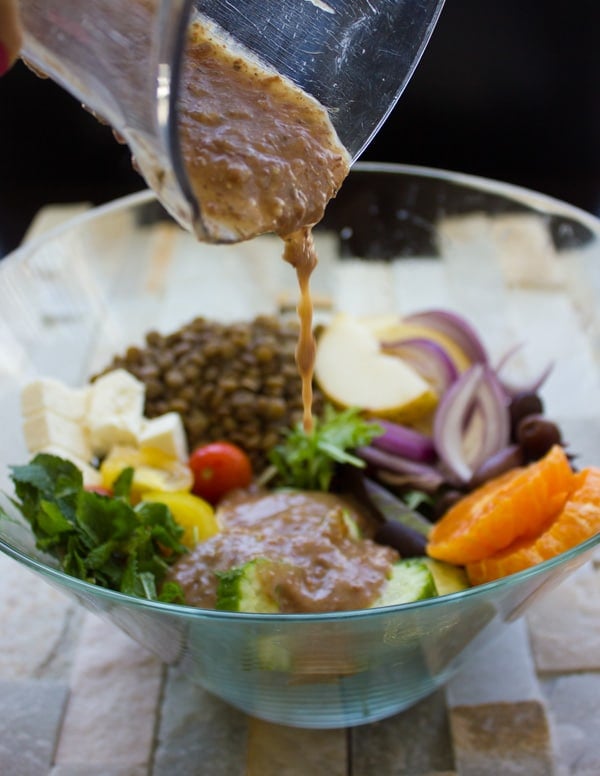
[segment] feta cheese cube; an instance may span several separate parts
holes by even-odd
[[[93,453],[100,456],[104,455],[113,447],[117,445],[137,446],[141,432],[145,397],[145,386],[126,370],[117,369],[98,378],[89,389],[86,421]]]
[[[183,462],[187,461],[188,455],[187,441],[181,416],[175,412],[170,412],[155,418],[144,420],[140,437],[140,447],[151,447],[156,448],[178,459]]]
[[[52,378],[43,378],[34,380],[24,387],[21,393],[21,407],[22,413],[25,417],[39,413],[45,410],[50,411],[65,418],[77,421],[83,419],[86,411],[88,388],[73,389]]]

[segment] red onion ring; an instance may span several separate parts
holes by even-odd
[[[435,449],[431,438],[411,428],[378,418],[376,423],[384,429],[384,433],[372,440],[372,445],[386,452],[418,462],[429,463],[434,461],[436,457]]]
[[[431,310],[410,315],[404,318],[404,322],[422,325],[438,331],[451,339],[465,354],[472,363],[487,363],[489,359],[486,350],[474,328],[461,316],[453,312],[441,310]]]
[[[481,464],[509,443],[510,421],[504,393],[492,369],[481,364],[475,364],[456,381],[441,399],[434,420],[433,442],[442,464],[463,483],[469,482]],[[465,443],[470,433],[474,444],[470,450]]]
[[[550,363],[542,370],[538,376],[534,378],[528,383],[518,385],[504,378],[501,374],[506,365],[515,354],[522,349],[523,344],[519,343],[507,351],[499,361],[494,370],[503,389],[507,395],[511,398],[523,393],[537,393],[547,379],[554,367],[554,362]]]
[[[422,337],[382,343],[382,348],[385,352],[399,357],[410,365],[428,382],[433,386],[438,395],[442,395],[457,378],[459,374],[457,367],[446,351],[440,344],[429,338]]]
[[[355,453],[368,464],[378,470],[399,475],[393,484],[402,485],[409,484],[417,488],[416,481],[418,481],[423,490],[431,491],[435,490],[445,482],[444,476],[435,468],[429,465],[388,453],[371,445],[357,448]],[[380,475],[384,474],[380,471]]]

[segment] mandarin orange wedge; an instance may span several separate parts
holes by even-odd
[[[587,468],[574,476],[574,487],[563,509],[547,528],[534,538],[519,539],[507,548],[489,558],[467,565],[467,574],[472,585],[480,584],[512,574],[554,557],[596,535],[600,530],[600,468]]]
[[[574,474],[562,447],[556,445],[541,459],[527,466],[514,469],[497,478],[489,481],[457,502],[432,528],[427,547],[427,554],[434,558],[459,565],[465,565],[487,558],[508,547],[517,540],[535,537],[545,528],[562,509],[572,488]]]

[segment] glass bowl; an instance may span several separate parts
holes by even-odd
[[[316,233],[320,260],[313,282],[318,317],[338,308],[357,314],[408,312],[432,307],[457,310],[473,322],[496,359],[516,343],[523,343],[523,359],[515,358],[516,377],[527,379],[553,360],[555,366],[542,391],[548,415],[558,422],[580,465],[600,463],[600,223],[592,216],[548,197],[493,181],[428,169],[374,164],[356,166]],[[600,544],[600,535],[537,567],[460,593],[390,608],[317,615],[256,615],[215,612],[141,600],[98,588],[63,574],[36,548],[26,526],[0,520],[0,550],[111,622],[193,680],[248,714],[289,725],[322,728],[354,725],[384,718],[412,705],[460,671],[469,672],[469,661],[535,600],[588,560]],[[1,395],[0,488],[10,493],[7,465],[27,461],[18,410],[21,385],[38,375],[52,376],[78,386],[129,344],[140,343],[147,329],[173,330],[197,315],[233,321],[293,307],[298,294],[292,270],[280,260],[281,243],[271,236],[224,248],[197,243],[168,217],[148,191],[91,211],[23,247],[0,264],[0,387]]]

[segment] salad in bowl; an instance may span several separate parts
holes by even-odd
[[[590,442],[598,374],[587,343],[569,336],[576,323],[564,303],[576,300],[583,321],[595,314],[592,298],[573,283],[560,290],[548,273],[538,294],[567,332],[552,343],[546,335],[549,320],[529,286],[533,276],[510,261],[525,235],[552,234],[551,271],[570,256],[579,273],[595,272],[598,225],[567,206],[509,187],[431,171],[380,167],[354,170],[315,235],[320,262],[312,278],[316,312],[312,426],[307,428],[294,354],[298,335],[293,274],[273,254],[280,250],[266,238],[234,246],[198,246],[163,214],[147,192],[91,212],[3,261],[3,324],[5,350],[0,547],[6,553],[105,618],[217,695],[249,713],[295,726],[332,727],[380,719],[413,704],[450,678],[534,600],[587,560],[599,543],[599,458]],[[452,278],[477,280],[477,300]],[[520,332],[506,322],[527,320]]]

